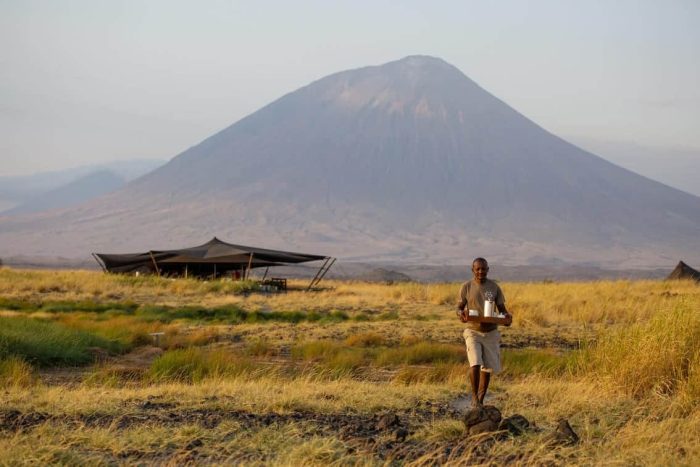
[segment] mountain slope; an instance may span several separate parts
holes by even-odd
[[[433,57],[413,56],[392,63],[332,74],[281,98],[177,156],[170,163],[93,204],[71,212],[62,220],[84,225],[80,232],[64,233],[66,249],[97,248],[113,250],[177,246],[214,235],[237,242],[255,242],[264,246],[301,248],[349,258],[465,263],[463,258],[483,254],[507,263],[540,262],[548,258],[632,265],[659,263],[700,252],[700,199],[624,170],[553,136],[475,84],[453,66]],[[0,219],[0,240],[34,229],[62,231],[55,217]]]

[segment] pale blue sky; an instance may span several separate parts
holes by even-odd
[[[629,142],[635,145],[700,150],[700,1],[424,1],[166,1],[68,0],[62,1],[0,0],[0,175],[11,175],[117,159],[169,158],[286,93],[336,71],[395,60],[411,54],[434,55],[452,63],[480,85],[550,131],[566,138]]]

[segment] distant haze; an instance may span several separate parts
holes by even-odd
[[[635,144],[616,141],[603,141],[587,138],[574,137],[566,138],[583,148],[612,162],[644,176],[695,195],[700,197],[700,149],[695,150],[679,148],[645,147]]]
[[[599,141],[619,141],[645,148],[652,147],[689,150],[697,166],[700,136],[700,2],[689,0],[595,0],[580,2],[506,0],[502,1],[374,2],[273,1],[185,2],[159,0],[136,2],[8,0],[0,4],[0,176],[35,173],[116,159],[169,158],[287,92],[335,71],[384,62],[412,54],[440,56],[467,73],[470,78],[549,131]],[[653,172],[677,166],[655,155],[645,162]]]

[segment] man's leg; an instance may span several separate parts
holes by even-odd
[[[480,404],[479,394],[480,384],[480,379],[483,375],[480,365],[474,365],[469,368],[469,379],[471,384],[472,392],[472,407],[478,407]]]
[[[472,391],[472,407],[478,407],[479,405],[478,392],[480,383],[481,371],[483,363],[482,354],[482,345],[478,341],[480,333],[466,328],[463,334],[467,350],[467,354],[469,365],[468,373]]]
[[[489,384],[491,375],[491,371],[480,371],[480,375],[478,379],[479,383],[478,392],[478,403],[482,406]]]
[[[484,399],[487,392],[492,374],[500,372],[501,367],[500,358],[500,333],[497,329],[489,332],[484,336],[482,348],[483,352],[483,362],[481,374],[479,379],[480,385],[478,392],[479,403],[483,404]]]

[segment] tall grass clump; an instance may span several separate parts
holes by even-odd
[[[234,377],[242,375],[250,375],[261,369],[251,361],[221,350],[213,351],[206,351],[196,348],[188,348],[168,351],[156,359],[151,365],[148,376],[155,382],[170,382],[197,383],[206,379]]]
[[[34,368],[21,358],[13,356],[4,359],[0,359],[0,386],[5,387],[28,387],[34,385],[37,379],[35,373]]]
[[[683,388],[699,396],[700,382],[698,366],[700,362],[700,318],[697,301],[683,301],[660,311],[647,322],[635,324],[624,328],[602,333],[597,343],[582,353],[579,364],[583,371],[593,375],[600,375],[610,384],[638,399],[653,394],[671,395]]]
[[[374,347],[383,345],[387,345],[386,339],[381,335],[375,332],[367,332],[365,333],[354,334],[349,336],[345,339],[345,344],[350,346],[359,347]]]
[[[319,340],[317,341],[310,341],[297,344],[292,347],[291,352],[292,357],[305,360],[309,360],[334,357],[344,348],[339,343],[325,340]]]
[[[90,363],[93,359],[90,347],[98,347],[113,353],[119,352],[123,349],[123,345],[115,341],[111,341],[87,332],[68,328],[54,322],[50,322],[21,317],[0,317],[0,359],[12,356],[20,357],[30,363],[41,366],[64,365],[78,365]]]

